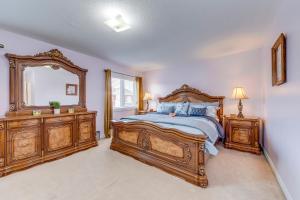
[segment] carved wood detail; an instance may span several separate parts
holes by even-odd
[[[223,115],[223,101],[225,97],[223,96],[212,96],[200,91],[200,90],[191,87],[186,84],[185,84],[180,87],[180,88],[175,90],[168,95],[164,97],[159,98],[159,102],[190,102],[194,103],[205,102],[218,102],[219,104],[220,109],[219,109],[217,114],[220,120],[220,123],[222,123]]]
[[[33,119],[29,120],[25,120],[19,121],[20,120],[12,121],[8,122],[8,129],[17,128],[23,127],[38,126],[40,125],[40,119]]]
[[[138,144],[138,140],[139,134],[137,131],[121,131],[119,132],[118,133],[118,137],[122,140],[126,142],[129,142],[134,144]]]
[[[24,56],[12,54],[5,54],[9,61],[10,79],[10,96],[9,111],[6,116],[18,116],[32,114],[32,110],[37,109],[41,109],[43,114],[49,114],[53,112],[49,106],[25,106],[23,98],[23,72],[25,67],[29,66],[36,66],[47,65],[58,66],[72,73],[76,74],[79,78],[79,101],[78,105],[67,105],[61,107],[61,111],[64,113],[68,111],[68,108],[73,108],[79,112],[86,112],[86,76],[87,70],[75,65],[58,50],[54,49],[47,52],[39,53],[34,56]]]
[[[89,114],[87,115],[78,115],[78,141],[79,145],[87,143],[91,141],[95,140],[95,136],[94,132],[96,132],[96,120],[94,115],[93,114]]]
[[[84,149],[86,149],[97,145],[95,125],[96,116],[96,112],[85,112],[81,113],[55,115],[27,116],[22,116],[2,118],[0,120],[0,176],[6,175],[15,171],[21,170],[37,164],[43,163],[50,160],[61,158]],[[75,127],[84,127],[80,130]]]
[[[113,133],[113,137],[111,145],[111,149],[115,150],[162,169],[170,173],[180,177],[188,181],[201,187],[207,187],[208,183],[207,177],[205,171],[205,144],[206,136],[197,135],[191,135],[175,129],[162,128],[152,123],[138,121],[132,122],[113,121],[112,120]],[[218,102],[220,108],[217,114],[222,125],[223,113],[223,104],[224,96],[212,96],[202,92],[185,84],[180,88],[175,90],[170,94],[165,97],[159,98],[159,102],[190,102],[194,103],[207,102]]]
[[[72,128],[72,124],[67,124],[65,125],[49,127],[47,129],[47,134],[46,132],[48,143],[48,147],[47,151],[52,151],[63,148],[70,147],[73,145]]]
[[[150,139],[150,135],[147,131],[146,129],[143,129],[139,132],[138,141],[137,145],[141,148],[146,151],[152,149],[152,147]]]
[[[93,127],[92,121],[84,121],[86,122],[81,122],[79,125],[79,142],[83,142],[91,139],[92,135]]]
[[[3,167],[5,163],[5,145],[4,147],[5,141],[5,130],[4,123],[2,122],[0,122],[0,167]]]
[[[111,149],[115,150],[133,157],[137,159],[155,166],[180,177],[192,183],[202,187],[206,187],[208,183],[204,167],[204,148],[206,137],[202,135],[190,135],[175,129],[162,128],[152,123],[138,121],[134,122],[130,122],[112,121],[113,133],[113,137],[111,145]]]
[[[41,141],[40,128],[38,127],[31,127],[29,128],[25,128],[9,129],[7,133],[8,137],[8,142],[7,147],[8,155],[7,160],[8,164],[11,164],[21,162],[25,159],[37,157],[39,157],[41,153]]]
[[[150,136],[150,141],[152,145],[151,148],[153,150],[163,153],[173,156],[181,158],[185,157],[184,154],[184,149],[181,147],[171,142],[163,140],[161,138],[154,136]]]
[[[225,146],[227,148],[231,148],[243,151],[252,152],[250,153],[260,154],[261,152],[260,146],[259,144],[260,136],[262,133],[263,128],[262,127],[262,120],[258,118],[243,118],[243,119],[226,116],[225,118],[224,116],[225,137],[226,135],[224,147]]]

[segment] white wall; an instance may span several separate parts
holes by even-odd
[[[79,101],[79,78],[77,75],[70,72],[62,68],[54,70],[50,68],[44,66],[42,67],[27,67],[24,72],[24,81],[26,76],[28,77],[26,81],[30,83],[31,87],[32,104],[27,105],[44,106],[48,106],[50,101],[59,101],[63,105],[77,105]],[[77,84],[77,95],[66,95],[66,84]]]
[[[276,16],[271,30],[270,39],[264,51],[265,63],[265,73],[264,77],[265,89],[265,119],[266,123],[265,130],[265,148],[270,156],[279,175],[283,182],[283,188],[287,193],[287,198],[296,200],[300,198],[300,155],[300,147],[299,143],[300,139],[299,121],[300,105],[300,25],[299,27],[300,14],[299,10],[300,6],[300,1],[292,0],[282,1]],[[271,66],[270,49],[282,31],[287,35],[287,83],[276,87],[272,87],[271,80]]]
[[[103,133],[104,92],[104,69],[109,68],[116,71],[133,75],[137,73],[128,68],[97,58],[66,49],[61,47],[37,40],[20,35],[0,29],[0,36],[1,43],[5,44],[5,48],[0,50],[0,115],[4,115],[8,111],[9,103],[9,65],[7,60],[4,55],[6,53],[12,53],[22,55],[34,55],[40,52],[45,52],[51,49],[56,48],[63,52],[63,54],[71,60],[77,65],[83,68],[88,69],[87,78],[87,86],[86,90],[87,94],[87,108],[90,110],[94,110],[98,111],[97,120],[97,130],[99,130]],[[120,116],[122,113],[119,113]]]
[[[249,98],[249,99],[243,101],[244,107],[244,114],[249,115],[262,116],[263,112],[262,101],[263,103],[262,71],[263,67],[261,58],[262,50],[260,49],[254,50],[233,55],[199,62],[196,66],[175,66],[172,68],[146,72],[143,74],[145,79],[145,91],[147,90],[155,97],[165,96],[175,89],[179,88],[183,84],[187,84],[211,95],[222,95],[226,97],[224,105],[224,110],[226,114],[237,113],[237,101],[230,98],[234,87],[239,86],[244,87]]]

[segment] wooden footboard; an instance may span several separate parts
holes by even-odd
[[[113,132],[113,136],[111,145],[111,149],[133,157],[147,164],[152,165],[172,174],[184,179],[189,182],[202,187],[207,187],[208,183],[207,177],[205,173],[205,163],[204,154],[206,136],[201,135],[197,136],[188,134],[177,130],[164,128],[149,122],[144,122],[140,121],[130,122],[112,121]]]

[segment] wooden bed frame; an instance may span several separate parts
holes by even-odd
[[[202,135],[193,135],[175,129],[163,128],[150,122],[140,121],[128,122],[116,121],[112,121],[113,135],[111,146],[111,149],[122,153],[148,164],[159,168],[167,172],[184,179],[189,182],[204,188],[208,186],[208,180],[205,171],[205,144],[206,136]],[[159,102],[219,102],[220,107],[218,114],[221,124],[223,113],[223,96],[211,96],[191,87],[185,85],[163,98],[159,98]]]

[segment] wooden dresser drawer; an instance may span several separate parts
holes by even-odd
[[[93,114],[90,114],[86,115],[80,115],[79,114],[78,119],[82,120],[85,119],[93,119],[94,117],[94,115]]]
[[[20,128],[34,126],[39,126],[40,124],[40,119],[30,119],[28,120],[23,120],[9,121],[8,124],[8,129],[16,128]]]
[[[4,123],[5,122],[0,122],[0,130],[5,128]]]
[[[230,122],[233,127],[235,125],[248,127],[252,126],[252,122],[250,121],[243,121],[233,120]]]
[[[73,116],[66,116],[64,117],[60,117],[46,118],[45,121],[46,125],[48,123],[57,123],[70,122],[75,120],[75,117]]]
[[[224,143],[224,147],[228,148],[259,154],[261,153],[260,144],[259,145],[262,126],[263,124],[261,119],[259,118],[240,118],[225,116],[224,119],[225,138]]]
[[[251,143],[251,129],[239,128],[233,128],[232,131],[232,135],[231,133],[232,139],[231,137],[232,142],[244,144],[246,144],[250,145]]]

